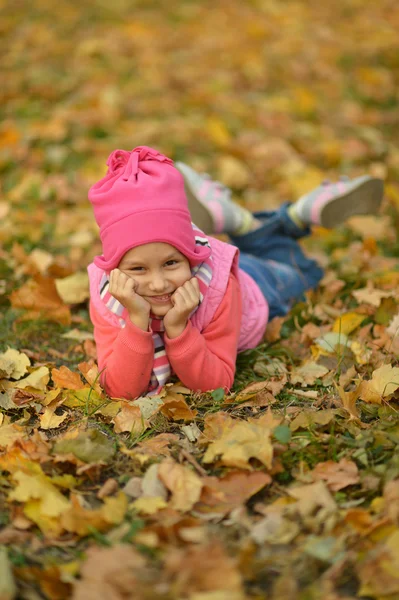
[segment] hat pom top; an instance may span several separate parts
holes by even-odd
[[[141,166],[140,163],[144,161],[152,161],[154,160],[163,163],[173,165],[173,161],[164,155],[149,147],[145,146],[135,147],[131,152],[119,149],[114,150],[109,156],[107,162],[108,170],[107,175],[121,175],[123,172],[123,180],[128,181],[132,176],[136,177]]]

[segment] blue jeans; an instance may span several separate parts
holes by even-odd
[[[264,211],[253,214],[264,223],[260,228],[241,236],[231,236],[232,243],[240,249],[239,267],[252,277],[261,289],[269,305],[269,318],[286,315],[293,304],[303,298],[304,291],[316,287],[323,275],[323,271],[315,261],[305,256],[297,240],[310,234],[310,228],[299,228],[290,218],[287,211],[289,203],[285,203],[277,211]]]

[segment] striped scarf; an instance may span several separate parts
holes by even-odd
[[[154,344],[154,359],[150,382],[148,389],[148,395],[152,395],[158,393],[168,380],[172,374],[172,370],[166,352],[164,342],[164,327],[163,318],[158,318],[150,313],[150,327]],[[105,305],[112,313],[116,315],[122,328],[126,327],[126,321],[128,318],[128,312],[126,308],[109,293],[109,279],[105,271],[100,281],[100,296]],[[211,282],[213,269],[212,262],[212,254],[210,257],[198,265],[194,266],[191,270],[192,275],[198,278],[200,294],[200,305],[204,297]],[[192,224],[196,244],[210,247],[209,241],[202,231]],[[198,308],[197,306],[191,314],[193,314]]]

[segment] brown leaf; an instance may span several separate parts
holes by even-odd
[[[149,422],[142,417],[141,411],[139,406],[131,404],[127,402],[121,402],[121,410],[113,420],[115,427],[115,433],[127,432],[135,434],[140,434],[148,428]]]
[[[330,460],[322,463],[318,463],[311,473],[317,479],[325,480],[330,490],[336,492],[350,485],[353,485],[359,483],[359,475],[357,465],[353,462],[343,457],[338,463]]]
[[[193,410],[188,406],[185,400],[183,395],[178,393],[168,391],[167,395],[163,399],[163,405],[161,406],[160,411],[164,416],[171,420],[176,421],[182,420],[185,421],[192,421],[197,413],[195,409]]]
[[[222,478],[212,477],[207,477],[203,479],[203,486],[201,496],[199,500],[194,507],[195,512],[205,516],[218,514],[222,515],[226,515],[233,509],[245,503],[251,497],[273,481],[268,473],[254,472],[250,473],[238,471],[232,471]]]
[[[360,420],[360,415],[356,406],[356,401],[358,400],[360,392],[360,385],[354,391],[345,392],[343,388],[339,385],[340,386],[336,386],[340,396],[342,403],[343,407],[349,414],[351,419]]]
[[[176,597],[189,596],[202,592],[215,592],[220,589],[228,591],[230,600],[243,600],[242,593],[242,579],[235,560],[228,556],[218,540],[206,545],[190,546],[184,550],[176,549],[170,549],[165,558],[165,565],[166,571],[173,584]]]
[[[53,279],[37,275],[34,279],[28,280],[21,288],[12,292],[10,296],[11,305],[15,308],[22,308],[29,311],[31,318],[35,315],[38,317],[59,322],[65,325],[69,325],[71,321],[71,316],[69,308],[62,301],[57,292]]]
[[[139,600],[140,596],[135,595],[134,589],[137,593],[138,575],[145,567],[145,558],[130,545],[115,545],[111,548],[90,547],[86,553],[86,559],[82,567],[79,580],[74,583],[72,600],[131,600],[135,597]]]
[[[390,520],[397,525],[399,525],[399,479],[389,481],[384,488],[383,495],[385,502],[384,510]]]
[[[78,364],[78,369],[83,375],[90,386],[96,391],[100,394],[103,392],[99,383],[99,373],[97,365],[92,360],[88,362],[83,362]]]
[[[268,322],[265,334],[265,340],[271,343],[275,342],[279,340],[281,336],[280,334],[282,325],[287,317],[275,317],[270,321]]]
[[[173,494],[170,503],[171,507],[177,510],[184,511],[190,510],[199,499],[201,494],[202,485],[202,481],[194,471],[187,467],[177,464],[171,459],[167,459],[160,464],[158,474],[159,478],[169,490]]]
[[[53,381],[56,387],[74,390],[79,390],[85,387],[78,373],[73,372],[67,367],[63,365],[59,369],[53,368],[51,375]]]
[[[322,480],[312,484],[290,488],[288,491],[292,497],[298,500],[298,509],[300,514],[304,517],[309,516],[315,513],[316,509],[322,508],[327,512],[334,512],[337,508],[335,502],[328,489]]]

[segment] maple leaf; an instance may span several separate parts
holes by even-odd
[[[193,471],[187,467],[177,464],[172,459],[168,459],[159,464],[158,477],[171,492],[172,496],[170,502],[171,507],[177,510],[186,511],[190,510],[199,499],[201,494],[202,482],[198,475]]]
[[[103,600],[113,599],[118,600],[132,598],[132,589],[140,599],[138,588],[138,575],[145,568],[146,562],[143,556],[130,545],[121,544],[106,548],[95,546],[88,548],[86,554],[86,559],[83,563],[80,574],[80,579],[74,581],[73,600],[86,600],[90,599]]]
[[[128,402],[121,402],[121,411],[113,418],[114,428],[116,433],[127,432],[135,434],[139,434],[146,430],[149,426],[149,421],[143,418],[141,411],[139,406]]]
[[[203,486],[200,499],[194,506],[195,514],[199,513],[205,517],[210,514],[212,517],[216,514],[224,515],[247,501],[252,496],[258,492],[272,481],[270,474],[259,472],[249,472],[233,471],[221,478],[213,477],[207,477],[203,479]]]
[[[360,382],[359,397],[367,402],[381,404],[383,399],[388,401],[392,395],[399,387],[399,367],[393,367],[388,364],[380,367],[372,372],[372,380]]]
[[[293,370],[290,375],[291,379],[291,383],[294,385],[298,383],[303,387],[314,384],[316,380],[324,376],[329,371],[325,366],[319,365],[313,361],[309,361],[311,362],[307,362],[300,367]]]
[[[208,463],[213,462],[219,455],[222,464],[245,469],[252,469],[249,460],[255,458],[264,464],[268,468],[272,467],[273,449],[271,441],[271,428],[264,425],[260,419],[248,419],[248,421],[240,421],[232,420],[228,423],[226,428],[222,431],[220,437],[211,443],[208,448],[202,461]]]
[[[168,391],[167,395],[163,399],[163,404],[160,409],[161,413],[169,419],[176,421],[181,420],[185,421],[189,421],[193,420],[198,411],[194,410],[189,407],[186,402],[183,395],[173,392]]]
[[[78,373],[73,372],[66,366],[62,365],[59,369],[53,368],[51,374],[52,379],[54,383],[57,387],[62,388],[74,390],[78,390],[83,389],[84,385]]]
[[[318,463],[311,473],[317,479],[322,479],[326,481],[330,490],[334,492],[338,491],[350,485],[353,485],[359,483],[359,478],[358,469],[355,463],[343,457],[339,462],[329,461]]]

